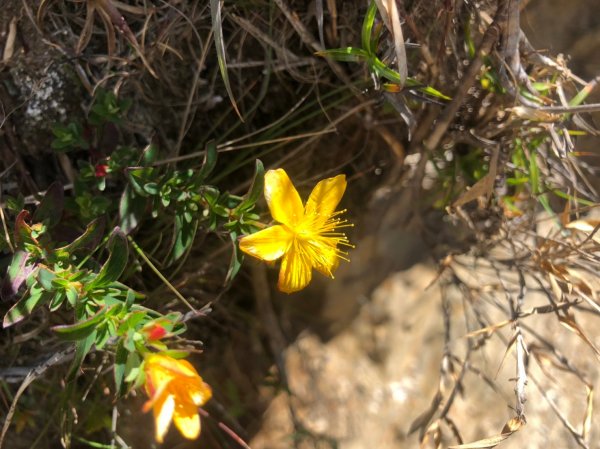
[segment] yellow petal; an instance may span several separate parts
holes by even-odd
[[[283,224],[293,227],[302,219],[304,212],[302,202],[298,193],[287,174],[283,169],[267,171],[264,179],[265,183],[264,190],[264,194],[273,219]]]
[[[149,397],[149,399],[144,406],[143,410],[148,411],[153,406],[155,401],[161,396],[174,377],[171,372],[160,364],[162,356],[156,355],[151,355],[147,357],[144,365],[144,369],[146,376],[145,389]]]
[[[335,210],[341,199],[345,191],[347,184],[345,175],[339,175],[335,177],[324,179],[317,184],[311,193],[306,205],[305,212],[306,217],[316,215],[322,217],[323,221],[327,220]]]
[[[173,416],[175,408],[175,398],[171,395],[165,394],[156,400],[153,411],[155,422],[155,436],[157,442],[162,443],[166,434]]]
[[[193,384],[189,386],[189,395],[193,403],[197,406],[201,406],[208,402],[212,396],[212,391],[209,385],[205,383],[200,379],[199,385]]]
[[[174,359],[169,357],[170,361],[171,361],[170,368],[174,374],[177,374],[178,376],[182,376],[195,378],[199,378],[199,374],[191,363],[186,360],[182,359]]]
[[[239,244],[240,249],[244,252],[262,260],[271,261],[275,260],[283,256],[288,249],[293,239],[293,234],[284,226],[276,225],[250,235],[241,238]]]
[[[200,419],[198,413],[197,408],[194,404],[186,402],[178,403],[175,410],[173,418],[176,426],[184,437],[188,439],[196,439],[200,433]]]
[[[312,275],[312,266],[310,260],[302,251],[302,247],[296,242],[294,242],[284,257],[282,263],[279,275],[278,286],[279,290],[286,293],[291,293],[305,288],[310,282]]]

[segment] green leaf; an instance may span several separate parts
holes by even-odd
[[[78,291],[73,286],[69,286],[65,291],[67,299],[69,303],[72,307],[76,306],[79,295]]]
[[[156,171],[153,167],[145,167],[141,168],[138,168],[127,170],[127,174],[130,184],[138,195],[145,197],[149,195],[144,188],[148,183],[156,182],[158,178]]]
[[[45,290],[50,291],[56,290],[53,285],[52,282],[56,277],[56,274],[52,271],[45,267],[40,267],[37,274],[37,279],[39,283]]]
[[[23,283],[32,273],[38,265],[29,261],[29,253],[23,250],[17,250],[14,254],[6,276],[2,282],[0,292],[0,298],[6,302],[11,302],[17,294],[19,289]]]
[[[85,290],[90,291],[97,288],[106,286],[115,281],[117,281],[125,269],[128,259],[128,249],[127,240],[124,234],[119,228],[115,228],[108,243],[110,255],[96,277],[91,282],[86,285]]]
[[[142,159],[143,165],[147,166],[152,164],[157,160],[158,154],[158,147],[153,143],[151,143],[143,150],[142,155]]]
[[[146,209],[147,201],[145,198],[136,195],[132,186],[128,184],[125,188],[121,197],[119,205],[119,218],[120,228],[127,234],[131,233],[138,225]]]
[[[82,340],[96,330],[99,326],[99,325],[105,318],[109,309],[102,307],[97,313],[86,319],[70,325],[63,325],[53,326],[51,329],[60,337],[67,340]]]
[[[140,356],[136,352],[132,352],[128,354],[126,362],[125,371],[126,375],[125,380],[127,382],[131,382],[135,380],[138,376],[139,370],[142,360]]]
[[[399,73],[385,65],[378,57],[371,57],[368,62],[370,68],[375,74],[401,86],[403,85],[402,80]],[[410,77],[406,79],[406,86],[411,87],[416,87],[420,91],[439,99],[448,100],[452,99],[430,86],[423,86],[421,83]]]
[[[245,205],[239,208],[243,210],[252,207],[256,203],[263,192],[264,188],[264,165],[258,158],[255,163],[255,172],[252,184],[240,205]]]
[[[134,303],[135,299],[135,294],[133,290],[129,289],[128,288],[126,295],[125,306],[126,310],[130,310],[132,307]]]
[[[100,241],[104,232],[105,222],[104,218],[100,217],[95,219],[88,224],[83,234],[69,244],[60,248],[55,249],[59,257],[68,257],[75,251],[82,248],[94,248]]]
[[[214,169],[216,165],[218,153],[217,152],[216,141],[212,140],[207,143],[202,166],[198,174],[198,178],[202,183]]]
[[[529,159],[529,165],[530,185],[534,196],[540,193],[542,189],[541,188],[539,170],[537,163],[537,154],[535,151],[531,151]]]
[[[96,349],[100,350],[104,348],[104,347],[112,336],[115,335],[114,328],[115,330],[114,324],[112,320],[108,320],[103,323],[97,328],[98,332],[95,343]]]
[[[35,211],[32,219],[34,223],[39,223],[44,222],[48,228],[52,228],[59,223],[62,216],[64,205],[64,190],[62,184],[58,181],[51,184],[48,188],[44,196]]]
[[[38,284],[36,283],[29,288],[18,302],[11,307],[4,317],[3,322],[3,328],[6,328],[15,324],[21,321],[28,316],[39,307],[48,301],[52,297]]]
[[[154,196],[159,194],[160,190],[158,184],[155,182],[151,182],[144,184],[143,189],[144,192],[150,195]]]
[[[362,47],[368,54],[373,55],[375,54],[376,50],[373,45],[372,39],[371,39],[375,18],[377,11],[377,5],[375,1],[371,0],[367,11],[364,18],[361,33],[361,39]]]
[[[186,213],[182,214],[175,215],[174,226],[174,240],[172,249],[166,261],[167,265],[170,265],[182,257],[190,248],[195,238],[199,222],[197,218],[188,216],[189,222],[186,218]]]
[[[95,341],[97,332],[95,330],[90,334],[83,340],[77,341],[76,346],[73,362],[70,369],[67,378],[68,382],[75,378],[80,367]]]
[[[66,296],[63,290],[55,293],[50,302],[49,307],[50,312],[54,312],[60,308]]]
[[[223,34],[221,12],[221,4],[220,0],[210,0],[211,19],[215,45],[217,53],[218,64],[225,87],[232,105],[235,111],[242,122],[244,121],[239,111],[233,95],[228,76],[226,62],[226,55]]]
[[[51,148],[60,151],[68,151],[76,149],[87,149],[89,145],[88,144],[83,137],[82,128],[79,123],[72,122],[65,126],[60,124],[52,125],[52,132],[55,138],[51,143]]]
[[[244,257],[242,252],[238,249],[237,237],[238,237],[235,231],[230,232],[230,236],[232,243],[232,254],[228,271],[224,283],[225,287],[229,286],[241,268]]]
[[[124,347],[127,351],[131,353],[135,352],[136,348],[135,346],[136,336],[136,331],[132,328],[127,331],[125,338],[123,340]]]
[[[369,58],[369,54],[364,50],[360,48],[350,47],[343,48],[324,50],[315,53],[315,55],[323,57],[328,57],[332,59],[337,61],[350,62],[358,62],[365,61]]]

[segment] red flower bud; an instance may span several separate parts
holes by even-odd
[[[166,332],[165,328],[158,324],[153,324],[147,328],[146,333],[148,341],[159,340],[164,337],[168,333]]]
[[[107,175],[108,164],[97,164],[95,167],[95,177],[99,178],[104,177]]]

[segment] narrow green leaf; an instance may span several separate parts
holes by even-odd
[[[86,291],[90,291],[97,288],[106,286],[111,283],[118,280],[127,265],[128,257],[128,249],[127,240],[124,234],[119,228],[115,228],[109,242],[109,257],[95,278],[91,282],[86,285]]]
[[[28,316],[39,307],[47,302],[51,297],[39,284],[35,283],[25,293],[19,301],[11,307],[4,317],[3,322],[3,328],[6,328],[15,324],[21,321]]]
[[[213,139],[207,143],[202,166],[200,170],[197,175],[201,182],[213,171],[216,165],[217,159],[217,149],[215,141]]]
[[[129,181],[129,185],[131,185],[137,194],[144,197],[149,195],[144,188],[147,184],[152,182],[156,182],[157,176],[155,175],[156,171],[153,167],[144,167],[142,168],[136,168],[128,170],[127,169],[127,173]]]
[[[371,37],[372,35],[375,18],[377,11],[377,6],[375,1],[371,0],[367,11],[364,18],[361,33],[361,38],[362,48],[370,55],[374,55],[377,49],[373,47],[373,43]]]
[[[172,249],[166,261],[167,265],[170,265],[182,257],[190,248],[195,238],[199,222],[197,218],[193,217],[190,221],[186,220],[185,214],[179,214],[175,216],[174,225],[174,240]]]
[[[40,267],[37,274],[37,279],[39,283],[45,290],[49,291],[53,291],[54,289],[52,282],[56,277],[56,274],[47,268],[45,267]]]
[[[337,61],[348,62],[357,62],[366,61],[369,57],[368,53],[364,50],[360,48],[351,47],[332,49],[320,51],[315,53],[315,55],[323,57],[328,57],[332,59]]]
[[[210,0],[210,5],[212,26],[217,54],[218,63],[222,78],[233,108],[242,122],[244,121],[239,111],[232,92],[227,71],[226,54],[223,35],[221,11],[221,4],[220,0]]]
[[[531,151],[529,159],[529,167],[530,185],[534,196],[538,195],[541,191],[540,184],[539,169],[537,163],[537,154],[535,151]]]
[[[127,234],[131,233],[138,225],[146,209],[147,199],[136,195],[132,186],[128,184],[125,188],[121,197],[119,205],[119,218],[120,228]]]
[[[63,290],[58,292],[55,292],[55,293],[51,300],[49,304],[49,308],[50,312],[54,312],[60,308],[63,303],[66,296]]]
[[[132,382],[138,375],[140,365],[142,361],[141,357],[139,356],[137,352],[132,352],[128,354],[125,367],[125,375],[126,373],[125,382]]]
[[[257,158],[255,165],[255,173],[252,184],[249,189],[243,200],[238,207],[239,210],[245,210],[250,208],[256,203],[260,196],[263,192],[264,186],[264,166],[262,162]]]
[[[241,267],[244,258],[243,253],[239,251],[237,239],[237,233],[233,231],[229,233],[232,243],[232,254],[229,267],[224,283],[225,287],[228,287],[238,273]]]
[[[148,144],[142,153],[142,161],[146,167],[150,165],[156,161],[158,156],[158,147],[153,143]]]
[[[105,307],[102,307],[97,313],[86,319],[70,325],[63,325],[53,326],[51,329],[60,337],[67,340],[81,340],[85,338],[98,328],[100,323],[104,320],[109,310]]]
[[[28,263],[29,253],[23,250],[17,250],[14,254],[9,267],[5,278],[3,279],[0,290],[0,299],[6,302],[12,302],[17,294],[19,289],[23,283],[33,272],[37,265],[34,263]]]
[[[148,182],[150,183],[146,183],[143,187],[144,192],[150,195],[154,196],[159,194],[160,190],[159,185],[155,182]]]
[[[67,379],[69,381],[73,380],[76,376],[78,371],[82,364],[86,356],[90,350],[96,339],[97,332],[95,330],[90,334],[83,340],[77,341],[76,346],[73,362],[70,369]]]
[[[104,232],[105,222],[104,218],[100,217],[95,219],[88,224],[83,234],[67,245],[56,249],[59,254],[66,257],[70,256],[75,251],[82,248],[94,248],[100,241]]]
[[[371,57],[368,62],[370,69],[379,76],[384,78],[398,85],[403,86],[402,81],[399,73],[385,65],[378,57]],[[413,78],[406,78],[406,86],[411,87],[417,87],[420,91],[437,98],[448,100],[452,99],[430,86],[424,86],[419,82]]]
[[[135,294],[133,290],[129,289],[128,288],[126,296],[125,305],[126,310],[130,310],[134,303],[135,299]]]

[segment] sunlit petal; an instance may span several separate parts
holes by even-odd
[[[144,405],[143,410],[147,411],[152,406],[155,420],[156,434],[156,441],[162,442],[172,420],[174,420],[177,427],[186,438],[192,439],[198,437],[200,430],[200,420],[197,407],[202,405],[212,397],[212,391],[199,375],[193,365],[186,360],[174,358],[164,354],[148,354],[143,365],[146,376],[146,382],[145,389],[149,396],[149,400]]]
[[[200,380],[200,382],[189,385],[189,394],[192,401],[196,406],[201,406],[207,402],[212,396],[212,391],[209,385]]]
[[[320,181],[314,188],[306,204],[305,211],[306,216],[318,215],[324,222],[332,215],[340,201],[345,191],[347,184],[345,175],[338,175],[338,176]]]
[[[156,442],[162,443],[167,432],[175,410],[175,398],[171,395],[163,395],[155,401],[153,412],[155,421]]]
[[[176,426],[184,437],[188,439],[196,439],[200,433],[200,420],[197,408],[194,404],[184,402],[178,404],[175,410],[173,419]]]
[[[304,288],[309,284],[312,277],[312,270],[311,261],[303,254],[301,246],[296,243],[294,243],[284,257],[282,263],[279,275],[278,286],[279,290],[285,293],[290,293],[298,291]]]
[[[151,376],[147,376],[146,381],[146,391],[150,399],[143,405],[143,411],[146,412],[150,410],[150,408],[154,407],[156,402],[163,396],[165,392],[169,385],[169,382],[161,383],[157,384],[157,387],[154,387],[151,382]]]
[[[287,251],[293,239],[293,234],[284,226],[280,225],[276,225],[250,235],[241,238],[239,244],[240,249],[244,252],[262,260],[271,261],[278,259]]]
[[[265,173],[264,181],[265,183],[264,190],[265,198],[269,207],[273,219],[283,224],[290,226],[295,226],[302,218],[304,214],[304,209],[299,195],[288,176],[286,172],[281,168],[276,170],[270,170]]]

